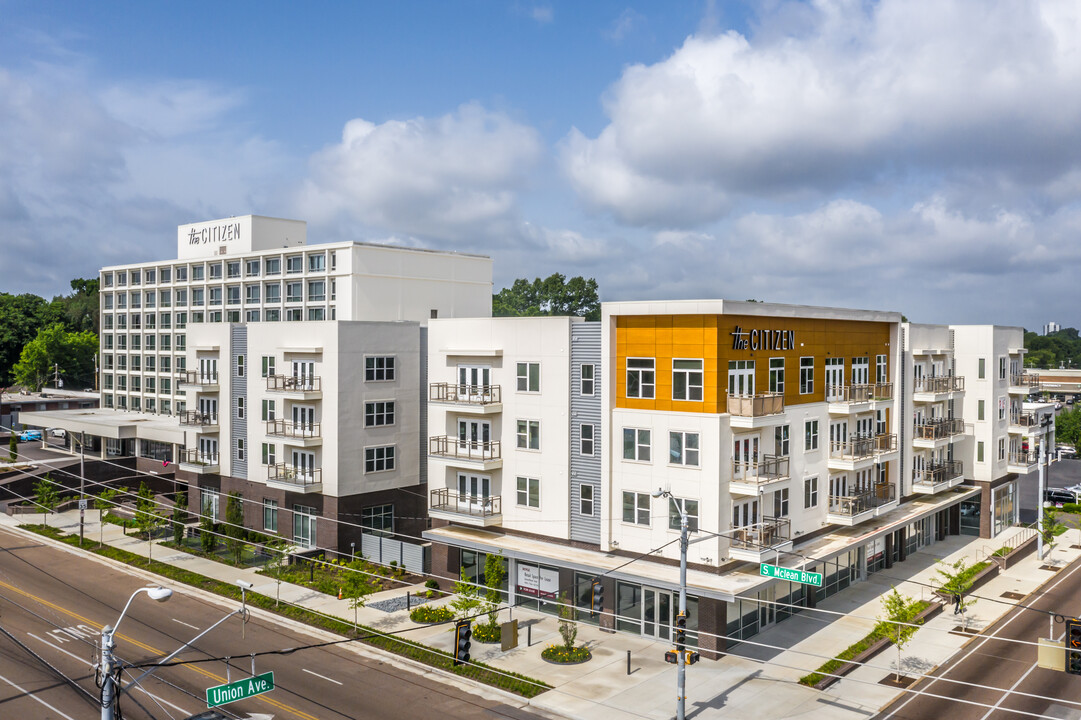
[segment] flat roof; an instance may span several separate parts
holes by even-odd
[[[903,317],[900,312],[827,307],[717,299],[689,299],[684,300],[624,301],[602,303],[602,314],[607,315],[663,315],[690,314],[713,315],[740,315],[772,317],[808,318],[896,323],[900,323]]]
[[[15,404],[25,402],[29,403],[45,401],[84,400],[100,400],[99,392],[90,391],[89,392],[61,389],[43,389],[42,391],[26,393],[18,392],[6,392],[0,393],[0,402]]]
[[[133,438],[185,444],[185,432],[176,417],[130,412],[101,408],[20,412],[19,421],[32,426],[61,428],[74,433],[84,432],[96,436],[115,439],[128,439]]]

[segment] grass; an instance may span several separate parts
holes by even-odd
[[[520,674],[499,670],[475,661],[468,665],[454,665],[452,654],[391,636],[379,635],[376,630],[360,625],[360,631],[369,637],[362,637],[357,640],[405,658],[529,698],[551,689],[550,685]],[[87,540],[82,545],[82,549],[143,569],[147,569],[163,577],[211,592],[220,596],[240,601],[241,592],[239,587],[156,561],[147,562],[146,558],[127,551]],[[276,606],[274,598],[249,591],[247,595],[247,603],[278,615],[347,637],[355,636],[352,623],[318,614],[292,605]],[[50,526],[25,524],[20,527],[74,546],[80,546],[77,535],[67,535]]]
[[[347,562],[334,560],[326,561],[318,560],[313,570],[307,562],[287,566],[280,568],[280,580],[316,590],[327,595],[337,596],[340,590],[345,584],[342,574],[349,571],[342,568]],[[377,583],[376,592],[410,584],[405,572],[397,568],[385,567],[359,559],[363,571],[370,574],[371,580]],[[279,571],[263,570],[257,573],[278,580]],[[382,579],[391,576],[399,579]]]
[[[804,685],[812,687],[829,675],[835,674],[837,670],[881,639],[889,639],[889,622],[879,622],[870,633],[838,654],[835,658],[824,663],[815,671],[800,678],[799,682]],[[919,610],[923,611],[931,604],[927,601],[920,601]]]
[[[183,538],[179,545],[171,540],[161,542],[160,545],[172,549],[180,550],[194,555],[232,566],[236,566],[233,562],[233,555],[224,542],[218,543],[215,551],[208,554],[203,551],[200,538]],[[241,552],[241,567],[263,566],[270,557],[263,553],[256,552],[254,546],[250,544],[245,544]],[[171,529],[168,535],[172,537]]]
[[[1013,548],[1009,546],[1004,546],[996,550],[993,554],[992,552],[992,557],[1004,557],[1012,552]]]

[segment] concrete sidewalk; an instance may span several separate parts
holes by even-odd
[[[687,670],[687,717],[705,720],[712,718],[867,718],[903,691],[878,684],[896,665],[895,649],[889,649],[824,692],[799,685],[797,680],[868,633],[882,613],[881,598],[893,585],[908,596],[930,598],[930,590],[906,581],[929,582],[935,575],[937,560],[978,559],[1010,541],[1009,531],[993,541],[966,537],[948,538],[822,602],[817,609],[841,614],[805,611],[758,634],[717,661],[703,661]],[[560,641],[557,617],[516,608],[499,614],[501,622],[513,615],[520,623],[520,647],[503,653],[498,646],[473,642],[473,657],[492,666],[542,680],[555,688],[528,702],[539,709],[580,720],[649,718],[661,720],[675,716],[675,668],[662,660],[671,644],[620,633],[607,633],[592,625],[580,624],[578,642],[589,645],[594,659],[582,665],[564,666],[547,663],[539,655],[544,646]],[[1070,547],[1081,543],[1081,531],[1070,529],[1042,564],[1031,554],[983,586],[976,594],[985,597],[970,610],[970,625],[980,628],[992,624],[1013,606],[991,601],[1006,592],[1028,594],[1055,574],[1039,567],[1049,561],[1062,565],[1081,557],[1081,551]],[[923,674],[950,658],[969,639],[949,632],[959,622],[948,609],[917,631],[905,650],[902,671]],[[243,569],[157,546],[153,558],[227,583],[240,579],[254,584],[254,591],[275,598],[276,583],[250,569]],[[367,606],[358,611],[358,622],[384,632],[412,628],[404,637],[429,646],[451,651],[454,634],[448,626],[416,626],[404,609],[388,613]],[[353,622],[353,612],[347,602],[291,583],[280,583],[280,599]],[[105,525],[104,542],[145,557],[148,543],[123,533],[119,526]],[[49,525],[78,534],[78,510],[50,516]],[[378,592],[369,598],[369,603],[423,591],[423,586]],[[86,539],[99,539],[98,511],[87,511]],[[22,518],[0,517],[4,525],[41,521],[40,515]]]

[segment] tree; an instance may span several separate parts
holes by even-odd
[[[135,525],[139,531],[145,533],[148,545],[148,565],[152,559],[153,535],[163,522],[163,517],[159,515],[153,491],[145,483],[141,483],[137,495],[136,502]]]
[[[43,514],[43,524],[47,525],[47,514],[53,511],[59,502],[59,494],[52,479],[50,474],[47,473],[44,478],[38,481],[34,486],[35,501],[41,507]]]
[[[502,598],[501,586],[506,575],[504,568],[502,556],[494,553],[487,553],[484,571],[484,578],[487,589],[485,595],[487,617],[488,621],[487,626],[494,632],[498,625],[498,611]]]
[[[938,568],[937,572],[941,578],[939,592],[953,598],[955,609],[955,614],[962,614],[962,625],[967,631],[967,609],[976,603],[976,599],[966,595],[974,582],[975,571],[967,566],[967,558],[961,558],[949,565],[943,561],[939,561],[939,565],[944,565],[950,569]]]
[[[172,517],[172,525],[174,544],[181,545],[183,538],[184,529],[187,512],[186,508],[187,504],[186,493],[180,492],[176,494]]]
[[[17,434],[14,428],[11,428],[9,438],[9,460],[12,462],[16,462],[18,455],[18,439]]]
[[[105,521],[105,514],[113,508],[117,504],[115,499],[118,494],[118,490],[114,488],[107,488],[101,492],[95,501],[95,508],[99,510],[99,544],[103,544],[103,532]]]
[[[600,306],[597,281],[577,276],[568,280],[558,272],[544,279],[536,278],[531,282],[520,277],[510,286],[493,295],[492,316],[536,316],[540,315],[561,316],[581,316],[589,320],[600,320]]]
[[[903,649],[917,629],[913,624],[921,609],[921,603],[917,600],[900,594],[898,590],[894,587],[891,592],[882,598],[885,617],[879,618],[883,626],[884,633],[893,642],[897,649],[897,663],[896,680],[900,683],[901,655]]]
[[[1040,523],[1038,530],[1042,537],[1043,542],[1047,547],[1047,551],[1049,555],[1055,545],[1058,537],[1066,530],[1065,524],[1058,520],[1057,513],[1051,508],[1044,508]],[[1042,557],[1037,559],[1042,561]]]
[[[55,323],[45,328],[41,329],[34,338],[23,347],[18,360],[13,369],[16,383],[37,391],[53,378],[55,368],[59,370],[61,378],[77,387],[90,384],[94,376],[94,356],[98,349],[98,337],[92,332],[67,332],[61,323]]]
[[[212,506],[210,500],[207,500],[203,507],[200,519],[200,535],[201,545],[204,553],[211,554],[215,551],[218,539],[215,530],[215,524],[212,515]]]
[[[69,282],[73,293],[63,298],[58,297],[54,299],[52,304],[58,304],[66,326],[71,332],[90,332],[97,333],[99,326],[99,278],[82,279],[77,277]]]
[[[350,607],[354,610],[354,628],[355,632],[359,630],[358,617],[358,609],[365,604],[367,597],[375,591],[375,585],[365,568],[366,562],[362,559],[357,559],[346,565],[342,591],[344,598],[348,599]]]
[[[462,579],[456,582],[454,590],[456,595],[450,604],[458,618],[463,619],[474,616],[477,610],[482,604],[477,585]],[[464,566],[460,572],[463,578],[465,574]]]
[[[280,539],[275,539],[266,543],[266,549],[271,554],[270,558],[263,568],[269,571],[276,581],[276,608],[280,603],[280,588],[282,580],[282,576],[287,558],[286,554],[284,551],[285,541]]]
[[[33,339],[45,322],[50,313],[48,304],[41,297],[31,294],[14,295],[7,293],[0,293],[0,384],[5,385],[11,382],[14,377],[12,371],[24,346]]]
[[[569,652],[573,650],[578,630],[577,623],[577,610],[569,603],[565,593],[560,593],[559,598],[560,607],[559,610],[559,631],[564,643],[564,648]]]
[[[1075,448],[1081,448],[1081,409],[1074,408],[1069,410],[1064,410],[1055,416],[1055,432],[1056,442],[1073,444]]]
[[[245,542],[246,532],[240,493],[234,492],[229,494],[226,506],[225,529],[227,549],[233,557],[234,565],[240,565],[241,558]]]

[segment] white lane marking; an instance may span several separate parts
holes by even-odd
[[[59,710],[48,703],[5,677],[0,674],[0,679],[26,696],[27,696],[45,706],[58,715],[69,720],[75,720],[75,719]]]
[[[339,681],[333,679],[306,669],[302,669],[302,671],[310,674],[320,678],[339,685],[343,685],[343,683]]]
[[[173,621],[186,626],[193,629],[197,630],[201,629],[198,627],[177,619],[173,617]]]
[[[85,663],[86,659],[53,644],[31,633],[27,633],[29,637],[33,638],[54,649],[69,656],[70,657],[81,662]],[[186,715],[192,715],[189,711],[149,692],[140,686],[135,686],[145,694],[153,698],[157,701],[165,704]]]
[[[999,699],[991,709],[990,708],[980,720],[985,720],[992,714],[999,709],[1003,701],[1009,697],[1013,692],[1029,675],[1038,665],[1034,663]],[[1004,711],[1009,712],[1009,710]]]

